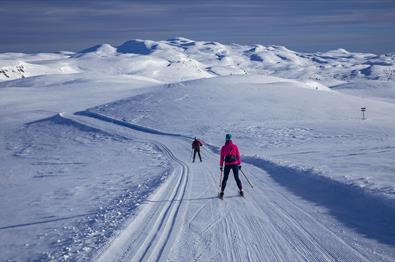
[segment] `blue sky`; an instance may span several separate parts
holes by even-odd
[[[116,45],[128,40],[138,38],[142,39],[161,40],[181,36],[197,40],[217,41],[223,43],[282,45],[297,51],[308,52],[323,51],[339,48],[355,51],[378,53],[395,52],[395,0],[264,0],[258,1],[244,0],[209,0],[201,1],[175,0],[171,1],[155,0],[138,1],[124,0],[29,0],[0,0],[0,52],[44,52],[64,50],[78,51],[99,43],[108,43]]]

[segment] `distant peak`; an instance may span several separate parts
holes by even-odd
[[[335,50],[335,51],[342,53],[348,54],[349,53],[346,49],[340,48]]]
[[[284,46],[276,45],[270,45],[266,48],[273,51],[274,50],[278,50],[288,52],[295,52],[289,49]]]
[[[108,50],[108,51],[113,50],[115,50],[115,48],[109,44],[99,44],[83,50],[78,52],[79,53],[90,53],[103,51]]]
[[[330,50],[325,53],[340,54],[349,54],[351,53],[346,50],[342,48],[337,48],[339,49]]]
[[[158,45],[156,42],[149,40],[133,39],[135,40],[130,40],[125,42],[119,46],[117,48],[117,52],[120,53],[130,53],[143,55],[147,55],[151,53],[156,49]]]
[[[99,44],[101,45],[96,45],[92,47],[85,49],[77,53],[76,56],[77,57],[93,54],[93,55],[104,56],[110,56],[116,54],[116,49],[112,46],[109,44]]]
[[[195,41],[184,37],[177,37],[173,38],[167,39],[168,42],[175,42],[186,43],[193,42]]]

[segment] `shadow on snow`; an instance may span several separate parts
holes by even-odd
[[[395,228],[394,224],[395,218],[395,205],[390,201],[365,192],[362,189],[326,178],[308,170],[298,170],[294,168],[281,166],[266,160],[253,157],[246,157],[243,160],[264,170],[278,183],[296,195],[308,201],[315,203],[328,209],[330,215],[334,216],[338,221],[364,235],[369,238],[374,239],[382,243],[395,246]]]
[[[54,222],[65,220],[73,219],[76,218],[85,217],[90,215],[94,215],[97,213],[93,212],[89,212],[91,213],[88,213],[77,215],[63,217],[57,218],[56,217],[51,219],[44,220],[26,223],[24,223],[12,225],[0,227],[0,230],[18,228],[28,226],[36,225],[40,224],[44,224]]]

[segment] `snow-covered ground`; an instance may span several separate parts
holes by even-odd
[[[343,49],[339,49],[321,53],[302,53],[293,51],[281,46],[243,45],[234,44],[229,45],[208,41],[195,41],[184,38],[176,38],[163,41],[137,40],[131,40],[115,47],[108,44],[99,45],[88,48],[76,53],[68,52],[62,52],[55,54],[38,54],[34,55],[10,53],[0,54],[0,80],[8,80],[38,75],[57,74],[71,74],[81,72],[90,72],[111,75],[138,75],[168,83],[193,79],[217,76],[251,74],[269,75],[287,78],[317,81],[329,86],[357,80],[395,80],[395,55],[391,54],[378,55],[374,54],[349,52]]]
[[[394,56],[354,53],[341,49],[322,53],[308,54],[295,52],[279,46],[255,46],[225,45],[214,42],[196,42],[182,37],[165,41],[132,40],[116,47],[106,44],[92,47],[77,53],[67,52],[52,54],[0,54],[0,162],[0,261],[156,261],[395,261],[395,167],[395,107]],[[247,198],[239,198],[232,177],[228,183],[224,202],[216,198],[219,180],[219,160],[217,154],[227,132],[231,132],[242,153],[243,169],[255,185],[252,190],[242,176]],[[203,163],[191,163],[190,142],[194,135],[204,140]],[[366,120],[362,120],[361,107],[367,107]]]
[[[288,165],[317,169],[317,173],[328,176],[382,193],[386,193],[390,197],[395,197],[393,160],[395,141],[394,116],[395,104],[375,100],[356,97],[332,91],[311,89],[304,83],[270,77],[252,76],[230,76],[180,83],[124,100],[100,106],[89,110],[133,123],[173,133],[185,134],[191,137],[195,135],[204,138],[206,142],[215,145],[221,145],[225,133],[230,132],[234,134],[245,155],[255,155]],[[364,106],[368,108],[367,116],[368,120],[363,121],[360,108]]]

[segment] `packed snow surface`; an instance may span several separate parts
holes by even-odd
[[[395,245],[395,103],[394,56],[356,53],[341,49],[320,53],[299,53],[280,46],[223,44],[176,38],[164,41],[130,40],[118,46],[102,44],[87,48],[79,52],[62,52],[50,54],[0,53],[0,261],[334,261],[395,261]],[[253,189],[241,173],[246,198],[240,197],[231,174],[223,201],[217,198],[220,177],[218,152],[226,133],[231,133],[242,154],[242,170],[254,185]],[[191,143],[194,136],[203,140],[203,162],[191,162]],[[362,106],[368,109],[362,120]]]

